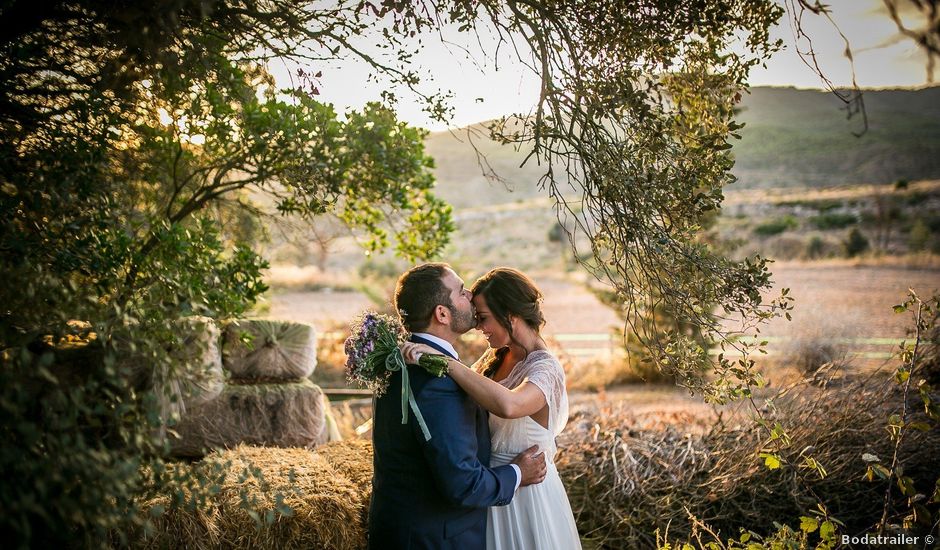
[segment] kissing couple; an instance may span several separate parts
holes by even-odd
[[[580,542],[568,499],[554,463],[555,439],[567,423],[568,407],[564,370],[556,357],[548,351],[539,331],[545,322],[540,305],[542,295],[530,278],[513,268],[495,268],[477,280],[470,289],[448,264],[428,263],[411,268],[398,279],[393,303],[411,337],[402,347],[411,389],[431,437],[427,439],[415,421],[402,423],[402,372],[393,372],[386,393],[375,399],[373,425],[374,477],[368,529],[370,549],[452,549],[457,550],[580,549]],[[489,344],[487,352],[469,367],[459,359],[453,343],[473,327],[481,331]],[[421,354],[438,354],[448,358],[448,375],[436,377],[416,365]]]

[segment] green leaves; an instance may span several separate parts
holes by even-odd
[[[815,518],[804,516],[800,516],[800,528],[802,532],[808,533],[812,533],[816,531],[819,527],[819,521]]]

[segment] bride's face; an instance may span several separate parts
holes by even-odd
[[[508,332],[492,314],[482,294],[473,297],[473,302],[477,315],[477,329],[481,331],[491,348],[500,348],[510,344],[510,338]]]

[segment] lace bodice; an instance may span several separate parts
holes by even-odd
[[[538,350],[531,353],[514,367],[510,374],[498,383],[510,389],[514,389],[525,382],[529,382],[539,388],[545,396],[549,408],[548,427],[543,427],[530,417],[511,419],[504,419],[491,414],[490,419],[491,443],[494,461],[504,457],[510,458],[533,445],[538,444],[540,448],[545,451],[547,460],[552,460],[556,449],[554,439],[562,430],[568,421],[568,399],[565,387],[565,375],[562,366],[556,357],[546,350]],[[491,349],[473,366],[476,368],[488,361],[492,353]]]

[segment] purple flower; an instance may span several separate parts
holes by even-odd
[[[360,315],[351,325],[351,334],[344,343],[346,358],[345,368],[348,380],[357,382],[361,386],[370,387],[379,394],[385,391],[392,373],[385,370],[385,358],[396,351],[398,343],[408,335],[398,318],[367,311]]]

